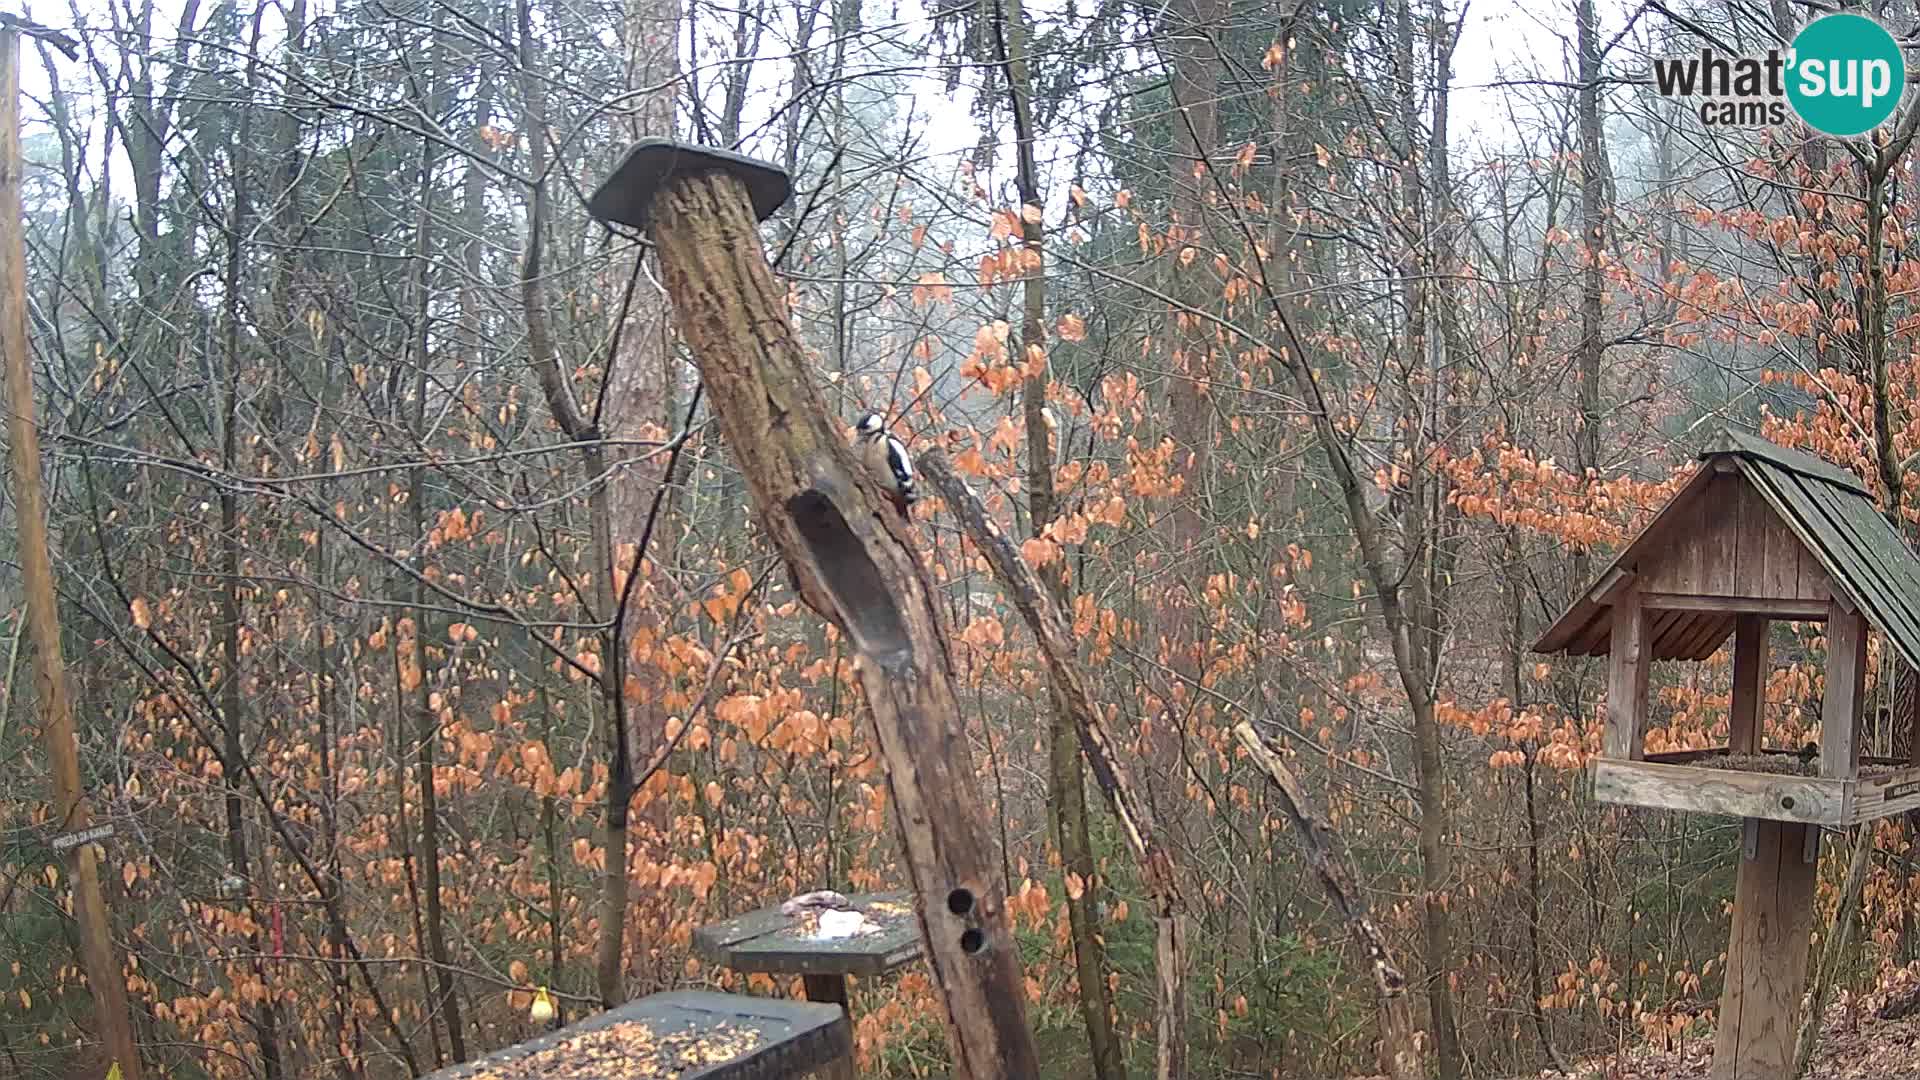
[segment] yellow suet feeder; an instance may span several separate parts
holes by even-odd
[[[529,1014],[531,1021],[537,1024],[550,1022],[556,1014],[555,1006],[549,995],[547,988],[543,986],[538,989],[530,1007]]]

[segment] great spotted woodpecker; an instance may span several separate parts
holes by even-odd
[[[917,497],[912,461],[904,443],[885,431],[883,416],[877,413],[869,413],[860,419],[855,428],[855,447],[865,465],[903,516],[908,518],[910,505]]]

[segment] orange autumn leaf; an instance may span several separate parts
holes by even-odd
[[[931,303],[952,301],[953,292],[944,275],[936,271],[930,271],[920,275],[912,292],[912,301],[915,307],[924,307]]]
[[[136,597],[131,600],[130,606],[132,621],[137,628],[144,630],[151,628],[151,611],[145,599],[140,597]]]
[[[999,648],[1005,641],[1004,629],[998,619],[989,616],[974,619],[960,635],[963,641],[977,648],[990,649]]]
[[[1083,341],[1086,336],[1086,327],[1084,322],[1079,316],[1069,313],[1061,317],[1058,323],[1057,330],[1058,336],[1063,340],[1071,342]]]
[[[1026,541],[1022,546],[1022,556],[1035,567],[1045,567],[1060,555],[1059,545],[1040,537],[1034,537]]]

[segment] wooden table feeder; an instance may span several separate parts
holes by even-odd
[[[646,997],[469,1063],[429,1074],[424,1080],[690,1080],[787,1080],[835,1068],[850,1059],[852,1047],[849,1023],[842,1010],[831,1006],[698,991],[674,991]]]
[[[849,895],[848,900],[874,927],[873,931],[840,938],[826,938],[808,932],[804,919],[783,914],[778,904],[696,929],[692,938],[695,952],[736,972],[801,975],[808,1000],[845,1006],[848,1001],[847,976],[877,977],[922,958],[922,949],[911,893]]]
[[[807,1000],[849,1008],[848,976],[877,977],[921,959],[923,949],[911,894],[906,892],[851,895],[846,900],[863,915],[870,929],[845,937],[825,937],[809,928],[818,925],[817,915],[786,915],[777,904],[694,930],[692,947],[701,955],[734,971],[778,975],[800,974]],[[836,1080],[854,1076],[850,1058],[823,1074]]]
[[[1604,749],[1592,767],[1596,797],[1601,801],[1743,818],[1743,841],[1713,1069],[1714,1080],[1757,1080],[1785,1075],[1793,1052],[1794,1018],[1805,984],[1820,828],[1857,825],[1920,807],[1920,766],[1862,754],[1861,721],[1870,626],[1909,664],[1920,666],[1920,562],[1878,510],[1861,480],[1816,457],[1729,429],[1701,452],[1703,468],[1533,647],[1537,652],[1610,657]],[[1705,660],[1732,635],[1734,644],[1729,743],[1725,748],[1646,754],[1648,669],[1653,660]],[[1762,731],[1769,621],[1825,622],[1828,650],[1817,759],[1810,748],[1768,749]]]

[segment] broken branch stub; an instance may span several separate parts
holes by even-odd
[[[634,149],[588,204],[595,215],[648,229],[677,325],[693,354],[722,431],[745,480],[759,519],[808,605],[844,630],[855,648],[855,668],[872,713],[874,737],[883,758],[931,973],[946,1005],[955,1076],[988,1080],[1038,1075],[1037,1061],[1025,1015],[1025,989],[1006,906],[955,696],[947,632],[933,589],[894,510],[855,459],[817,389],[811,365],[786,315],[785,294],[767,263],[756,225],[787,197],[786,174],[763,163],[668,140],[649,140]]]
[[[1245,719],[1234,725],[1233,735],[1257,767],[1267,775],[1300,839],[1301,847],[1331,901],[1348,923],[1350,933],[1367,955],[1374,978],[1381,1033],[1383,1063],[1394,1080],[1416,1080],[1424,1075],[1419,1042],[1415,1033],[1409,1005],[1403,993],[1406,983],[1357,883],[1348,854],[1337,833],[1314,808],[1303,786],[1277,753]]]
[[[1185,1075],[1184,997],[1185,951],[1184,901],[1172,857],[1156,838],[1152,817],[1113,752],[1113,741],[1101,719],[1065,613],[1003,531],[993,522],[979,498],[968,488],[942,452],[936,449],[922,456],[919,469],[952,512],[1034,634],[1045,660],[1061,705],[1073,720],[1084,758],[1123,833],[1152,897],[1156,921],[1156,1080],[1178,1080]]]

